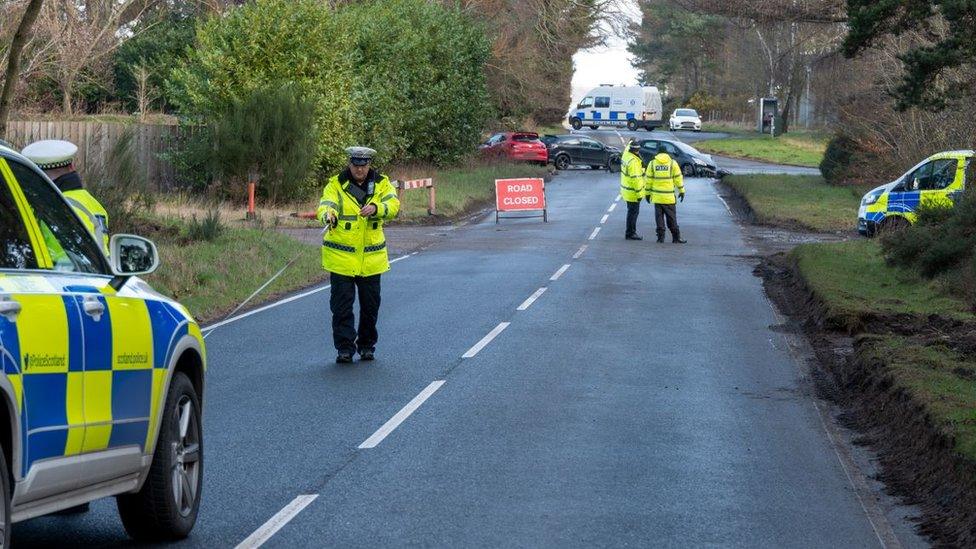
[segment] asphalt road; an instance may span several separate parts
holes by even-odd
[[[623,240],[625,204],[616,202],[618,175],[582,170],[562,173],[547,186],[551,220],[489,220],[457,229],[431,247],[396,263],[384,279],[377,362],[339,366],[333,363],[326,290],[219,327],[207,339],[210,362],[205,409],[205,482],[199,520],[185,547],[230,547],[248,538],[285,508],[296,512],[267,541],[267,546],[503,546],[548,547],[619,546],[877,547],[884,536],[909,530],[905,524],[889,524],[854,486],[811,398],[805,372],[792,356],[749,260],[750,248],[708,179],[687,180],[688,198],[678,209],[687,246]],[[112,500],[102,500],[85,515],[44,517],[13,526],[17,546],[128,545]],[[411,402],[424,401],[373,448],[376,431]],[[645,236],[653,236],[651,209],[644,207],[638,225]],[[498,335],[482,346],[476,345],[493,332]]]

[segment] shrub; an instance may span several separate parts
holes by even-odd
[[[113,233],[137,232],[141,227],[141,222],[152,213],[155,203],[153,194],[144,186],[135,153],[135,145],[134,134],[131,128],[127,128],[121,134],[102,164],[89,164],[85,174],[85,185],[108,212],[110,220],[109,230]]]
[[[855,145],[854,141],[844,133],[838,133],[829,140],[822,160],[819,166],[820,171],[826,181],[830,184],[838,184],[844,181],[851,164],[853,152]]]
[[[209,210],[203,220],[199,221],[195,215],[192,216],[185,229],[185,237],[188,242],[204,241],[211,241],[215,240],[222,234],[224,227],[220,217],[219,209],[215,208]]]

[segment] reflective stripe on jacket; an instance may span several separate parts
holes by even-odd
[[[684,193],[683,178],[680,167],[667,153],[660,153],[655,156],[647,167],[646,178],[646,195],[654,204],[676,204],[675,189],[680,193]]]
[[[389,271],[389,262],[383,227],[383,223],[396,217],[399,211],[400,205],[395,188],[385,175],[377,174],[371,170],[366,181],[373,181],[373,193],[365,197],[362,204],[350,191],[350,186],[355,185],[348,176],[348,171],[330,178],[325,187],[317,211],[318,220],[325,224],[330,213],[336,217],[336,225],[325,232],[323,236],[322,259],[323,268],[330,272],[348,276],[370,276]],[[368,203],[377,206],[377,214],[368,218],[359,215],[359,210]]]
[[[628,202],[639,202],[644,194],[644,171],[643,164],[640,157],[627,150],[621,157],[621,175],[620,192],[622,199]]]
[[[94,236],[97,242],[101,244],[105,253],[109,255],[109,248],[108,213],[100,203],[85,189],[76,189],[63,192],[63,194],[71,206],[78,214],[86,227]]]

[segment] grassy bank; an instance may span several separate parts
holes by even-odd
[[[180,301],[202,323],[217,320],[233,309],[293,258],[298,258],[282,275],[256,298],[258,302],[305,287],[327,277],[321,266],[320,247],[302,243],[275,231],[225,227],[214,240],[194,239],[189,236],[186,222],[164,218],[160,222],[156,231],[139,231],[156,242],[161,258],[161,266],[157,272],[147,277],[147,281],[157,290]]]
[[[779,164],[813,167],[817,167],[822,160],[828,139],[824,136],[813,133],[790,133],[774,138],[767,135],[739,135],[732,138],[701,141],[693,145],[701,151],[727,156],[757,160]]]
[[[829,186],[820,176],[751,175],[727,176],[722,181],[740,194],[747,202],[755,214],[757,223],[821,231],[851,231],[855,227],[861,190],[849,187]]]
[[[906,390],[915,402],[922,404],[937,426],[955,439],[955,449],[969,459],[976,460],[976,361],[971,348],[976,340],[976,317],[963,300],[953,297],[938,282],[923,280],[913,272],[885,265],[878,242],[863,239],[841,243],[800,245],[791,253],[790,258],[803,282],[823,309],[824,323],[859,332],[858,360],[866,360],[883,365],[897,387]]]

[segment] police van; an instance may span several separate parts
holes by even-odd
[[[139,277],[158,267],[158,253],[153,242],[133,235],[112,235],[109,257],[51,180],[32,162],[7,147],[0,146],[0,367],[0,543],[9,547],[11,523],[78,506],[99,498],[114,496],[125,530],[136,539],[171,540],[188,536],[199,510],[203,465],[201,406],[206,355],[201,329],[183,306],[155,291]]]
[[[631,131],[643,128],[649,130],[663,125],[661,95],[657,87],[651,86],[621,86],[601,85],[589,91],[569,114],[568,120],[572,128],[577,130],[585,125],[595,130],[602,126],[625,127]]]
[[[967,184],[973,184],[976,166],[972,159],[976,154],[972,149],[937,153],[918,163],[896,180],[871,190],[862,197],[858,214],[857,227],[859,234],[871,237],[881,232],[904,227],[916,221],[916,210],[921,205],[952,205]]]

